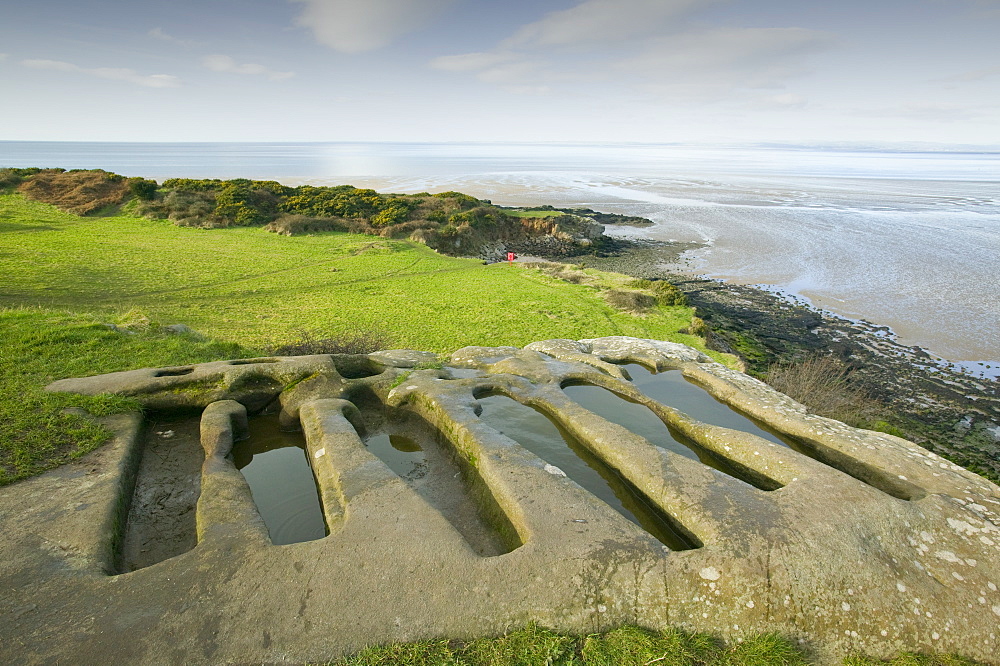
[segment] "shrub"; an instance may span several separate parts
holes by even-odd
[[[637,291],[613,289],[607,293],[607,299],[610,305],[621,310],[632,311],[641,311],[649,309],[657,303],[656,297]]]
[[[459,205],[460,209],[469,209],[479,206],[483,202],[469,195],[454,191],[448,191],[446,192],[438,193],[431,196],[441,199],[449,199],[454,201]]]
[[[26,178],[46,170],[39,168],[2,168],[0,171],[0,190],[16,187],[22,183]],[[47,171],[62,172],[62,169],[53,169]]]
[[[264,224],[274,219],[278,213],[278,198],[274,193],[264,188],[257,188],[249,181],[234,180],[226,183],[217,193],[215,215],[241,226]]]
[[[263,228],[268,231],[288,236],[335,231],[348,231],[350,227],[349,222],[341,218],[313,218],[301,215],[293,215],[283,214]]]
[[[411,203],[404,199],[390,199],[370,220],[371,225],[375,227],[385,227],[403,223],[407,220],[411,210]]]
[[[154,198],[157,192],[158,186],[156,181],[137,177],[128,179],[128,190],[130,195],[142,200],[150,200]]]
[[[841,361],[830,356],[814,356],[801,360],[787,361],[773,364],[763,378],[769,385],[810,408],[814,413],[857,426],[864,423],[871,407],[871,396],[866,387],[854,377],[854,371]]]
[[[645,289],[653,291],[659,304],[665,306],[688,306],[687,296],[674,285],[666,281],[660,280],[637,279],[630,282],[628,286],[638,289]]]
[[[193,190],[175,189],[148,201],[140,201],[137,210],[138,214],[157,219],[168,219],[180,226],[206,227],[225,226],[225,221],[215,217],[214,212],[216,205],[215,192],[210,190]]]
[[[323,187],[303,186],[293,189],[279,206],[282,212],[318,217],[343,217],[370,218],[385,206],[387,200],[373,190],[356,188],[346,185],[333,187]]]
[[[65,211],[78,215],[88,215],[121,204],[129,195],[128,184],[123,177],[101,170],[76,170],[67,172],[60,170],[43,170],[33,175],[19,186],[18,190],[31,199],[53,205]]]

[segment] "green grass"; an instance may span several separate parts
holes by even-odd
[[[239,345],[198,340],[186,335],[171,335],[131,313],[100,319],[90,315],[27,307],[0,310],[0,424],[0,486],[33,475],[89,452],[107,440],[111,434],[92,420],[64,410],[73,407],[83,408],[96,416],[138,408],[135,402],[114,395],[90,397],[67,394],[50,394],[41,389],[50,382],[59,378],[90,375],[143,367],[176,365],[243,356]],[[118,333],[102,323],[115,323],[131,327]]]
[[[482,638],[467,642],[452,640],[435,640],[370,647],[356,654],[328,662],[328,666],[710,666],[805,666],[813,662],[800,647],[776,633],[755,634],[727,645],[709,634],[687,632],[676,629],[655,631],[633,626],[625,626],[604,633],[579,636],[563,635],[532,624],[523,629],[496,638]],[[956,655],[903,653],[885,661],[859,655],[846,656],[841,663],[845,666],[976,666],[977,662]]]
[[[360,327],[390,330],[402,346],[445,353],[468,344],[521,346],[535,340],[557,337],[578,338],[617,334],[676,340],[703,347],[700,338],[676,333],[690,321],[690,309],[662,308],[641,318],[616,311],[602,301],[595,286],[568,284],[529,268],[504,263],[487,266],[476,260],[446,257],[416,243],[337,233],[288,238],[253,228],[203,230],[177,227],[168,222],[128,217],[80,218],[14,195],[0,196],[0,248],[8,277],[0,295],[0,306],[36,305],[105,315],[134,308],[163,323],[182,322],[211,337],[257,346],[287,341],[304,328],[319,337],[336,336]]]
[[[539,218],[554,217],[566,215],[567,214],[561,211],[541,210],[526,211],[520,210],[512,210],[504,209],[504,212],[508,215],[521,218]]]
[[[304,330],[315,338],[348,336],[359,330],[385,331],[397,346],[446,353],[466,345],[515,345],[556,337],[581,338],[620,334],[679,341],[704,349],[701,338],[678,333],[692,318],[689,308],[655,308],[639,317],[614,310],[601,295],[623,277],[593,274],[586,284],[571,284],[534,268],[442,256],[418,243],[339,233],[286,238],[257,228],[195,229],[137,217],[82,218],[14,194],[0,195],[0,259],[4,268],[0,299],[0,421],[11,426],[0,430],[0,485],[35,474],[91,450],[107,439],[108,433],[83,417],[62,411],[75,404],[99,415],[135,406],[109,397],[97,399],[49,395],[41,389],[54,379],[144,367],[174,365],[257,354],[265,347],[297,341]],[[166,334],[161,325],[184,323],[209,340]],[[106,323],[133,324],[133,334],[111,331]]]
[[[674,629],[658,632],[631,626],[622,627],[605,633],[582,636],[567,636],[533,625],[497,638],[484,638],[466,642],[442,640],[372,647],[351,656],[330,662],[331,666],[443,665],[456,666],[536,666],[540,665],[641,666],[656,664],[664,666],[799,666],[807,663],[803,653],[786,640],[775,634],[756,635],[728,646],[706,634],[690,634]]]

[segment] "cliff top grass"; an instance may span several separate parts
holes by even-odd
[[[536,340],[624,335],[671,340],[704,349],[703,339],[678,332],[691,322],[691,308],[655,306],[636,314],[616,309],[605,301],[610,288],[627,285],[629,278],[591,271],[547,271],[520,264],[484,265],[481,261],[443,256],[420,243],[344,233],[286,237],[257,228],[195,229],[134,216],[80,217],[16,194],[0,195],[0,250],[5,268],[0,297],[0,418],[13,426],[0,433],[0,485],[29,476],[94,449],[108,434],[82,417],[61,412],[72,403],[99,414],[130,407],[119,402],[48,395],[41,389],[54,379],[131,369],[257,355],[272,347],[294,343],[306,335],[315,339],[350,337],[360,331],[380,331],[398,347],[447,353],[465,345],[520,346]],[[183,323],[202,336],[170,335],[162,325]],[[577,284],[558,277],[587,273]]]

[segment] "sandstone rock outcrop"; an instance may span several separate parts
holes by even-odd
[[[113,559],[134,466],[125,463],[139,455],[136,418],[117,417],[118,440],[83,461],[1,490],[0,578],[9,590],[0,601],[2,643],[37,661],[87,657],[144,661],[173,651],[191,661],[321,661],[371,643],[498,633],[532,620],[561,631],[588,632],[629,622],[652,627],[678,626],[733,637],[772,629],[804,641],[825,662],[858,650],[881,657],[903,650],[954,651],[989,662],[997,658],[1000,611],[1000,488],[907,441],[812,415],[799,403],[682,345],[631,338],[539,341],[522,349],[467,347],[441,362],[415,351],[388,351],[365,356],[281,357],[137,371],[55,382],[49,390],[133,394],[151,408],[201,410],[204,461],[197,511],[198,546],[141,570],[120,574]],[[330,535],[320,540],[279,547],[270,544],[240,474],[225,455],[245,426],[245,413],[279,408],[285,425],[302,424]],[[483,556],[443,513],[365,447],[371,423],[418,420],[454,460],[466,487],[504,545],[497,554]],[[505,396],[542,413],[674,526],[682,540],[669,544],[616,511],[566,474],[479,418],[487,396]],[[644,395],[622,370],[625,362],[660,371],[680,371],[689,382],[780,436],[780,441],[708,423]],[[683,456],[600,416],[568,397],[567,386],[597,386],[650,410],[699,455]]]

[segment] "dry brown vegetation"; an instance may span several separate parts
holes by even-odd
[[[857,426],[869,420],[872,401],[870,394],[866,387],[855,379],[853,370],[843,362],[831,356],[814,356],[801,360],[778,363],[771,366],[764,379],[772,387],[809,407],[814,413]]]
[[[652,295],[638,291],[619,289],[612,289],[607,292],[606,298],[610,305],[621,310],[635,312],[641,312],[649,309],[657,304],[657,299]]]
[[[53,205],[65,211],[79,215],[87,215],[123,203],[129,195],[129,181],[123,177],[103,171],[70,171],[46,170],[36,174],[21,184],[17,189],[28,198]]]

